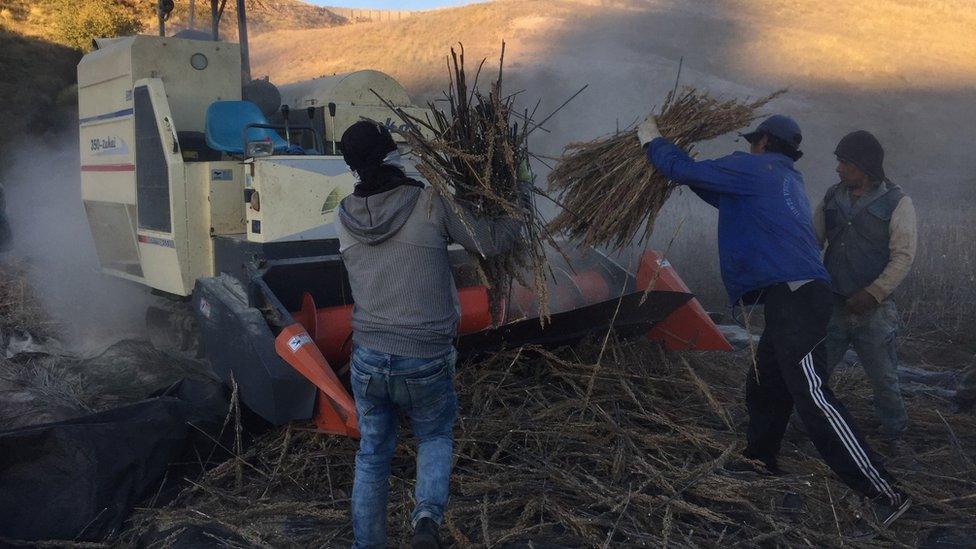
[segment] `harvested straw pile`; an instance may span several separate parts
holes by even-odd
[[[636,129],[630,129],[603,139],[567,145],[561,160],[548,176],[549,190],[557,195],[557,202],[564,208],[550,223],[548,230],[582,240],[583,244],[618,249],[629,244],[642,228],[641,242],[645,242],[651,234],[656,216],[674,188],[674,184],[655,171],[648,162],[637,138]],[[721,101],[693,88],[669,93],[656,119],[662,135],[690,154],[695,143],[714,138],[747,126],[760,115],[757,111],[786,90],[780,91],[751,103],[729,100]]]
[[[735,457],[743,442],[741,381],[748,369],[747,354],[669,355],[644,342],[618,343],[612,337],[599,365],[600,344],[581,345],[552,354],[527,349],[499,354],[483,362],[463,364],[459,369],[460,418],[456,430],[456,460],[443,536],[453,546],[599,546],[720,547],[741,546],[840,546],[857,504],[824,466],[803,436],[792,436],[785,441],[780,463],[790,474],[780,477],[732,477],[722,472],[722,464]],[[153,546],[183,545],[192,539],[231,546],[342,546],[352,539],[348,511],[356,441],[313,434],[293,428],[267,433],[239,456],[208,471],[166,507],[140,511],[121,541],[163,542]],[[918,470],[894,468],[917,503],[910,512],[869,546],[917,543],[934,527],[955,523],[963,533],[976,512],[973,454],[976,449],[976,417],[941,415],[939,402],[923,395],[908,399],[913,425],[908,441],[918,453]],[[399,445],[391,477],[390,543],[408,541],[415,457],[412,443]],[[870,417],[870,387],[862,376],[842,378],[840,389],[858,417]]]
[[[469,82],[465,70],[463,45],[458,53],[452,47],[449,65],[450,83],[442,101],[448,105],[444,111],[435,103],[429,103],[429,116],[423,119],[414,116],[379,97],[404,122],[408,129],[397,132],[405,138],[418,162],[417,169],[460,214],[457,203],[466,204],[475,214],[491,219],[508,216],[526,224],[525,234],[509,253],[487,259],[472,253],[479,265],[482,282],[488,287],[492,316],[496,323],[501,322],[503,303],[514,279],[536,291],[543,319],[548,316],[547,265],[543,243],[556,244],[531,206],[527,207],[520,202],[519,173],[528,166],[527,138],[530,131],[531,115],[515,113],[515,95],[504,96],[502,90],[505,46],[503,42],[498,72],[486,95],[479,90],[478,81],[485,59],[479,66],[473,82]],[[520,115],[522,123],[514,119]]]

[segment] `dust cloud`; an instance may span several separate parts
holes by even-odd
[[[37,294],[49,315],[63,331],[58,337],[71,350],[82,353],[92,352],[122,338],[144,336],[145,310],[152,300],[147,290],[133,283],[114,278],[101,272],[80,194],[79,150],[76,136],[62,135],[55,138],[39,138],[22,143],[5,154],[5,165],[1,176],[6,195],[6,211],[13,231],[13,246],[7,257],[27,263],[32,290]]]

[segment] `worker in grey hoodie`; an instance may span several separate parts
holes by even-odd
[[[434,189],[404,175],[395,143],[386,127],[370,121],[359,121],[346,130],[341,139],[343,157],[359,180],[353,194],[343,199],[338,210],[337,233],[355,304],[352,319],[354,345],[350,369],[361,440],[356,457],[352,504],[354,547],[386,547],[386,521],[390,464],[396,443],[398,412],[408,416],[417,444],[413,547],[439,547],[437,532],[448,497],[448,482],[452,466],[453,428],[458,403],[452,382],[456,355],[453,345],[459,320],[459,308],[447,248],[452,241],[485,258],[508,251],[521,233],[521,223],[509,218],[483,219],[442,199]]]

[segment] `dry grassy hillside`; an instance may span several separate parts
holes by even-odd
[[[855,0],[833,3],[805,0],[718,1],[682,2],[675,0],[653,0],[645,2],[582,0],[497,0],[493,2],[431,12],[407,20],[374,23],[352,27],[268,34],[255,41],[256,65],[280,82],[293,81],[367,65],[394,73],[410,83],[420,83],[441,68],[444,48],[458,41],[479,52],[493,49],[502,38],[512,43],[515,60],[545,63],[565,40],[582,49],[620,40],[631,42],[635,51],[646,51],[649,44],[664,52],[703,58],[710,68],[775,81],[936,89],[976,85],[976,4],[968,0]],[[674,34],[697,20],[699,32]],[[662,18],[670,22],[671,31],[658,24]],[[289,63],[278,62],[287,55]]]
[[[425,13],[405,20],[265,34],[252,40],[253,70],[281,83],[363,68],[375,68],[392,74],[420,96],[443,88],[446,73],[445,56],[449,47],[463,41],[471,58],[496,57],[501,40],[509,44],[507,63],[512,84],[555,104],[585,83],[591,88],[557,120],[551,135],[536,144],[556,153],[567,140],[593,137],[640,117],[672,87],[679,58],[684,60],[682,82],[722,93],[756,96],[786,85],[792,92],[772,107],[796,116],[806,130],[808,155],[831,160],[833,147],[839,137],[859,125],[877,132],[889,148],[896,178],[919,178],[942,185],[976,169],[961,145],[976,120],[976,3],[966,0],[854,0],[830,4],[815,0],[704,0],[698,1],[500,0]],[[833,180],[832,165],[807,167],[818,193]],[[918,154],[937,155],[939,162],[919,162]]]

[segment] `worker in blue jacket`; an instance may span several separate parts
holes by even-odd
[[[691,188],[696,194],[719,211],[718,240],[722,278],[733,306],[747,307],[764,303],[765,324],[753,365],[747,377],[746,398],[749,420],[744,457],[764,463],[769,472],[777,472],[777,455],[794,405],[824,461],[853,489],[865,496],[877,522],[886,527],[910,507],[910,500],[902,492],[857,431],[849,413],[826,384],[829,370],[822,345],[832,310],[830,279],[822,262],[801,173],[793,165],[800,157],[801,131],[795,120],[778,114],[763,121],[756,130],[743,136],[750,143],[750,153],[739,152],[713,160],[696,161],[662,136],[652,115],[638,127],[638,136],[650,163],[668,179]]]

